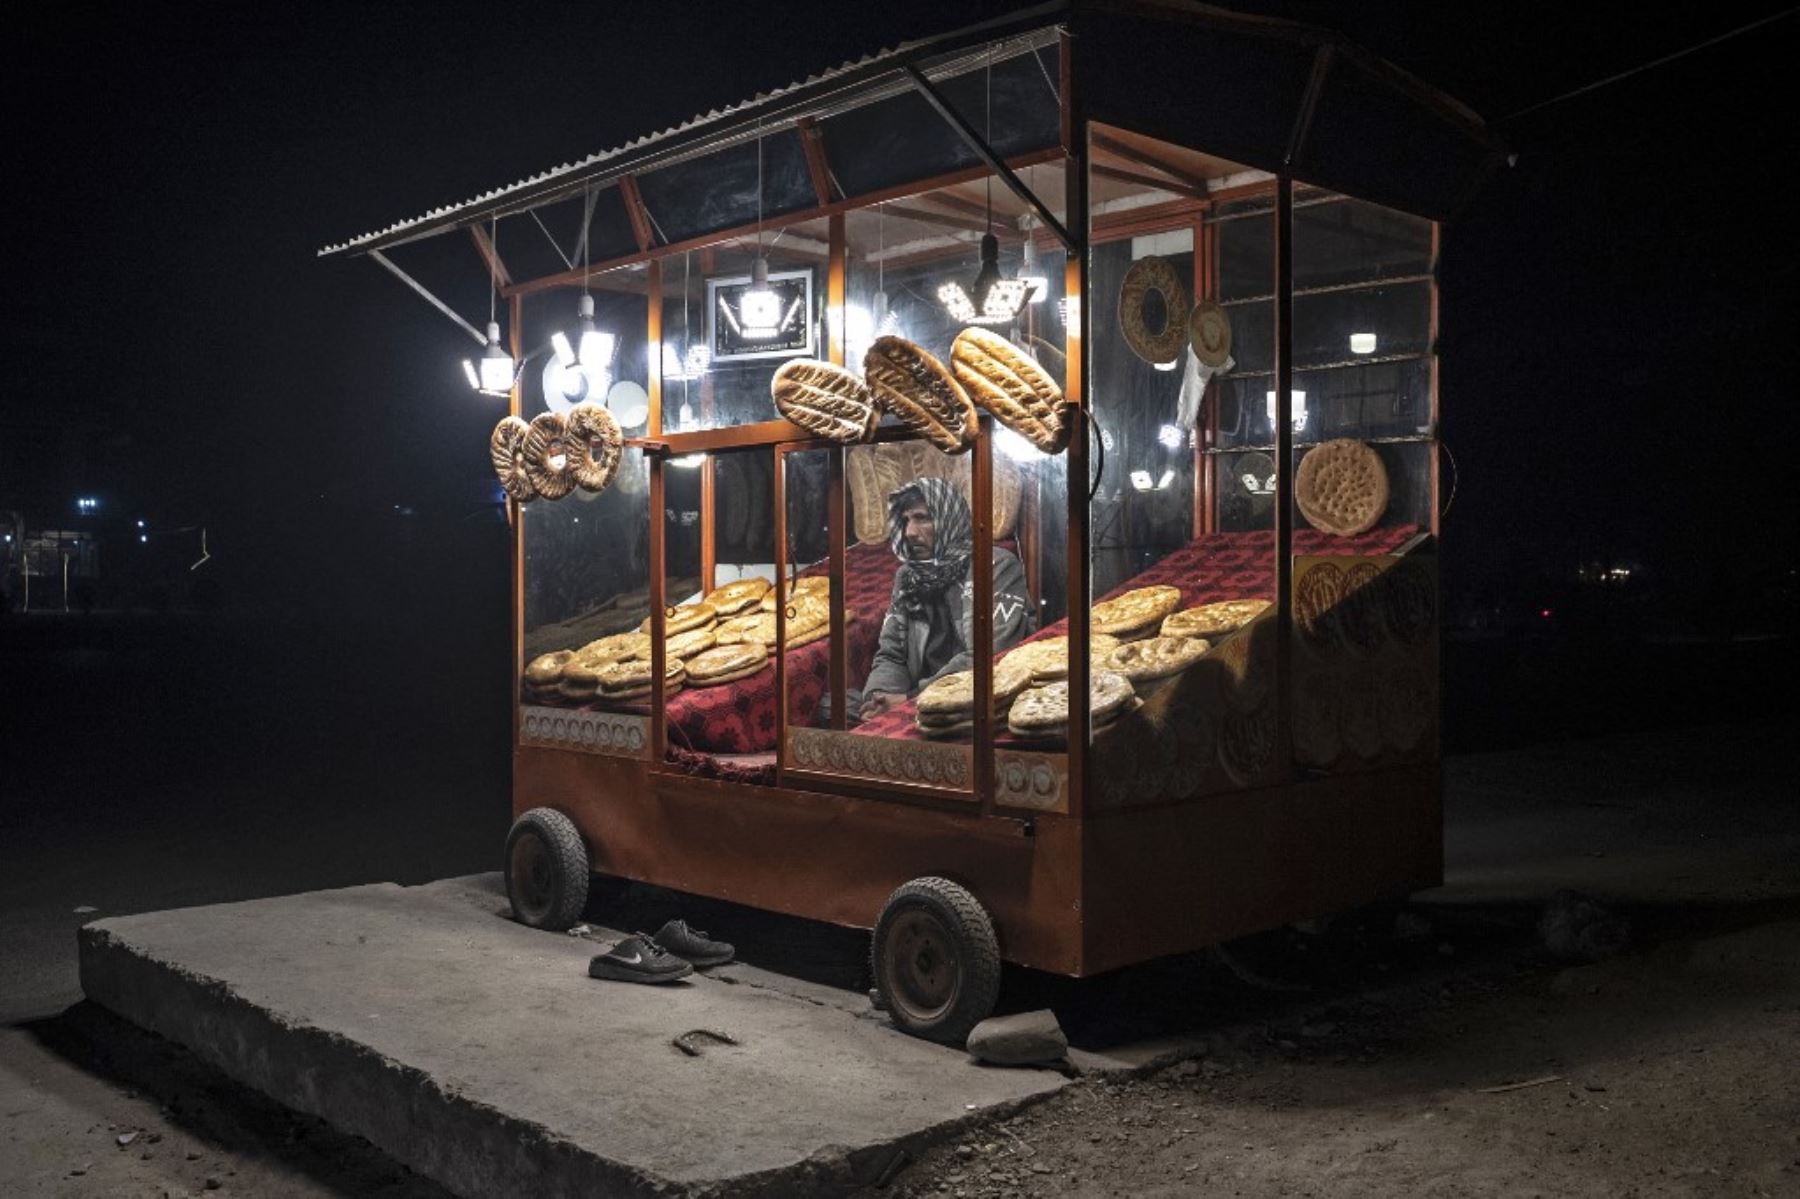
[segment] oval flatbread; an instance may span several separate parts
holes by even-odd
[[[520,503],[525,503],[537,498],[537,493],[526,474],[524,467],[524,446],[530,427],[520,418],[509,415],[498,422],[490,438],[490,456],[497,477],[506,495]]]
[[[1365,443],[1352,439],[1337,439],[1317,445],[1303,457],[1295,474],[1294,497],[1304,517],[1313,527],[1336,535],[1353,536],[1373,528],[1386,510],[1391,493],[1387,471],[1378,453]]]
[[[768,580],[754,577],[738,580],[719,586],[705,596],[702,601],[712,607],[720,618],[746,611],[756,607],[772,588]]]
[[[1008,727],[1014,733],[1027,738],[1059,733],[1065,729],[1069,718],[1069,689],[1066,681],[1029,688],[1015,699],[1008,716]],[[1135,696],[1131,683],[1120,674],[1110,671],[1099,671],[1090,682],[1090,721],[1093,726],[1098,726],[1115,717]]]
[[[1181,602],[1181,594],[1178,588],[1165,585],[1154,585],[1135,589],[1094,605],[1091,611],[1090,626],[1092,630],[1126,640],[1149,635]]]
[[[1271,606],[1271,600],[1245,598],[1213,602],[1171,613],[1162,621],[1161,634],[1167,636],[1212,639],[1221,637],[1241,628]]]
[[[951,366],[973,402],[1002,424],[1030,441],[1041,453],[1059,453],[1067,444],[1068,423],[1064,419],[1062,389],[1029,355],[1002,336],[979,326],[968,326],[957,335],[952,347]]]
[[[1001,661],[1012,662],[1029,669],[1032,683],[1041,684],[1066,679],[1068,671],[1068,638],[1064,636],[1052,636],[1024,643],[1009,651]],[[1120,643],[1115,637],[1102,633],[1093,633],[1090,638],[1090,661],[1103,664]]]
[[[533,686],[546,686],[559,682],[564,666],[575,656],[569,651],[556,651],[535,657],[526,667],[524,673],[525,682]]]
[[[966,714],[973,712],[975,696],[974,670],[966,670],[941,676],[926,686],[918,695],[916,705],[921,718],[957,713]],[[1025,664],[1004,660],[995,664],[992,685],[996,710],[1004,710],[1031,682],[1031,672]]]
[[[768,667],[768,652],[761,643],[750,642],[715,647],[697,655],[686,663],[688,685],[696,687],[720,685],[751,676]]]
[[[646,632],[626,632],[601,638],[588,643],[575,652],[577,657],[583,661],[598,665],[649,657],[651,650],[651,640]]]
[[[778,411],[788,420],[818,436],[842,443],[866,442],[871,439],[881,413],[863,379],[846,368],[815,359],[799,358],[784,362],[771,381],[771,394]]]
[[[665,644],[665,655],[685,660],[713,647],[716,640],[715,627],[700,627],[669,636]]]
[[[665,615],[665,635],[671,635],[711,625],[716,621],[717,613],[711,606],[701,601],[668,608]],[[646,618],[639,631],[650,632],[652,624],[651,618]]]
[[[546,412],[538,415],[530,422],[522,453],[523,469],[533,489],[545,499],[554,500],[567,496],[577,486],[571,467],[571,442],[564,417],[554,412]]]
[[[1209,647],[1208,641],[1191,638],[1158,636],[1120,645],[1106,661],[1106,668],[1122,674],[1135,685],[1147,684],[1169,677],[1186,669],[1203,657]]]
[[[936,357],[917,344],[895,336],[884,336],[877,338],[864,357],[864,377],[874,398],[885,409],[893,413],[908,427],[919,432],[946,454],[959,454],[973,446],[978,428],[976,409],[961,385]]]

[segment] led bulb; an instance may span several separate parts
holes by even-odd
[[[1308,413],[1306,402],[1306,392],[1294,389],[1291,393],[1291,427],[1294,432],[1301,432],[1307,427]],[[1276,419],[1276,391],[1267,391],[1266,396],[1268,420],[1272,430]]]
[[[1372,354],[1376,351],[1377,343],[1377,337],[1375,333],[1364,332],[1350,334],[1349,341],[1349,347],[1352,353],[1359,355],[1367,355]]]
[[[513,357],[500,344],[500,330],[497,322],[489,322],[487,329],[488,345],[479,363],[479,391],[493,395],[502,395],[510,392],[515,374]]]
[[[562,331],[553,332],[551,339],[555,361],[565,368],[575,365],[577,361],[576,354],[567,337]]]

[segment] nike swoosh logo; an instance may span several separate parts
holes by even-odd
[[[643,960],[640,955],[635,954],[628,958],[623,955],[614,955],[617,961],[632,965],[641,964]]]

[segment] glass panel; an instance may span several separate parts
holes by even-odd
[[[668,506],[669,622],[668,656],[682,661],[680,691],[670,697],[666,713],[669,755],[678,765],[691,766],[713,757],[770,767],[776,742],[774,674],[766,651],[774,637],[760,628],[761,605],[775,574],[773,451],[767,447],[677,458],[664,473]]]
[[[577,488],[558,500],[535,499],[521,508],[524,676],[520,684],[526,705],[591,711],[631,707],[606,699],[593,672],[570,671],[569,653],[595,647],[599,640],[639,630],[649,615],[649,553],[648,464],[640,451],[626,448],[609,487],[599,494]],[[595,329],[613,336],[613,353],[590,374],[571,379],[559,374],[547,349],[552,331],[578,339],[577,289],[563,289],[532,298],[525,308],[524,342],[529,356],[521,379],[523,414],[528,420],[546,411],[567,412],[572,404],[589,397],[605,401],[624,423],[641,404],[647,373],[644,296],[617,287],[640,287],[641,273],[617,272],[594,278]],[[639,753],[647,742],[647,724],[585,717],[580,720],[526,719],[526,739],[600,752]],[[628,649],[613,642],[613,651],[631,656]]]
[[[1430,223],[1343,197],[1295,213],[1295,279],[1327,281],[1335,290],[1295,299],[1295,356],[1311,369],[1295,373],[1295,392],[1306,391],[1309,427],[1297,440],[1294,462],[1294,673],[1291,693],[1294,759],[1310,769],[1363,770],[1430,752],[1436,716],[1435,575],[1428,558],[1393,556],[1431,526],[1436,442],[1432,420],[1434,280],[1430,276],[1433,236]]]
[[[664,432],[722,428],[778,418],[769,387],[776,369],[788,358],[823,355],[828,224],[820,219],[765,232],[760,242],[768,267],[772,306],[752,295],[752,270],[759,251],[754,234],[665,260],[663,354],[665,386]]]
[[[1088,771],[1087,811],[1098,811],[1268,785],[1274,767],[1273,622],[1275,464],[1270,457],[1219,452],[1269,428],[1261,403],[1274,367],[1275,229],[1268,197],[1245,199],[1207,212],[1109,173],[1108,147],[1126,146],[1140,158],[1207,178],[1242,175],[1246,167],[1214,157],[1210,148],[1188,149],[1110,130],[1096,137],[1095,206],[1158,207],[1165,223],[1134,222],[1127,237],[1106,238],[1101,220],[1089,259],[1090,406],[1098,428],[1097,486],[1090,500],[1093,749]],[[1222,329],[1208,301],[1219,301],[1230,345],[1215,355]],[[1215,334],[1196,343],[1189,333],[1195,320]]]

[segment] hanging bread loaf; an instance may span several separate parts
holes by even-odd
[[[992,414],[1001,424],[1024,437],[1043,453],[1054,454],[1066,447],[1070,422],[1065,419],[1062,388],[1027,354],[1000,335],[972,325],[960,331],[952,346],[952,366],[956,377],[976,405]]]
[[[566,496],[576,487],[571,467],[570,438],[565,420],[559,413],[545,412],[532,419],[524,444],[523,465],[525,475],[536,492],[545,499],[555,500]]]
[[[490,456],[496,475],[507,496],[522,504],[537,498],[537,493],[526,474],[524,467],[524,446],[529,433],[529,426],[518,417],[509,415],[498,422],[490,438]]]
[[[777,370],[771,382],[771,393],[777,409],[790,421],[819,436],[843,443],[869,442],[881,414],[862,378],[848,369],[823,361],[802,358],[787,361]]]
[[[1152,256],[1136,260],[1128,270],[1121,286],[1119,316],[1122,332],[1128,345],[1140,357],[1151,364],[1160,366],[1177,361],[1189,337],[1187,293],[1170,264],[1164,258]],[[1159,293],[1166,313],[1161,328],[1154,332],[1150,330],[1146,314],[1146,299],[1151,292]]]
[[[938,359],[916,344],[897,336],[879,337],[864,356],[865,379],[875,400],[886,410],[895,414],[910,428],[920,432],[945,454],[958,454],[970,449],[978,432],[975,408],[959,383]]]
[[[1376,525],[1389,503],[1390,489],[1387,471],[1378,453],[1365,443],[1352,439],[1335,439],[1316,446],[1303,457],[1295,474],[1294,497],[1304,517],[1316,528],[1335,535],[1352,536],[1365,532]]]
[[[590,492],[604,491],[612,482],[622,455],[622,435],[617,421],[605,406],[592,402],[576,405],[569,414],[566,423],[569,436],[568,449],[571,475],[578,486]]]

